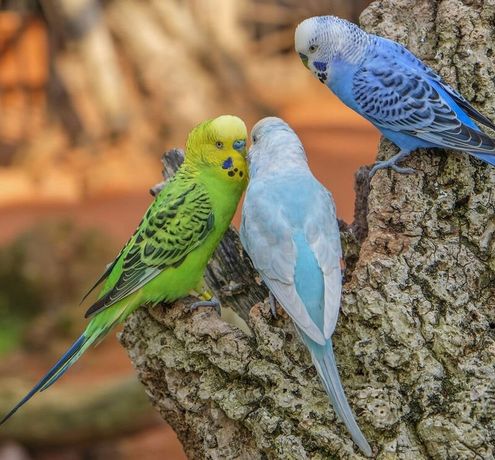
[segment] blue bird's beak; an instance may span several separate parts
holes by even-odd
[[[309,69],[308,61],[308,57],[304,54],[302,53],[298,53],[301,60],[304,66],[308,69]]]
[[[237,151],[243,154],[246,146],[246,140],[238,140],[240,139],[233,141],[233,148]]]

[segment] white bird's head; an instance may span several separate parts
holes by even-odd
[[[305,66],[314,73],[317,78],[323,83],[327,83],[332,73],[332,68],[337,61],[345,62],[351,64],[359,64],[363,59],[370,40],[370,36],[353,23],[333,16],[319,16],[306,19],[297,26],[295,33],[295,49]]]
[[[285,121],[276,117],[266,117],[257,122],[251,131],[251,145],[247,157],[250,170],[250,177],[253,178],[258,174],[265,172],[271,174],[290,170],[293,166],[297,168],[303,167],[307,168],[307,159],[301,142],[297,135]]]

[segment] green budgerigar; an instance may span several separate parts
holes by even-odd
[[[204,122],[193,129],[187,140],[185,159],[179,170],[165,185],[147,211],[136,231],[114,261],[107,269],[92,289],[104,282],[101,292],[96,302],[87,310],[86,317],[92,318],[84,332],[48,373],[33,388],[0,422],[4,422],[35,394],[46,389],[59,379],[77,360],[90,345],[100,340],[115,326],[141,305],[153,305],[161,301],[171,302],[194,292],[205,302],[211,301],[211,296],[206,289],[203,280],[204,271],[209,260],[230,223],[247,183],[247,171],[245,159],[247,130],[243,121],[235,116],[224,115]]]

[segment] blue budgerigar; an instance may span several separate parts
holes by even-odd
[[[314,364],[336,412],[346,426],[355,442],[366,455],[371,455],[371,449],[355,420],[341,384],[335,360],[331,337],[336,325],[340,306],[341,292],[341,244],[334,202],[331,195],[314,177],[310,171],[302,144],[293,130],[282,119],[271,117],[258,121],[251,133],[252,144],[248,156],[250,179],[243,207],[241,230],[241,240],[255,267],[274,296],[292,318],[305,344],[309,350]]]
[[[388,39],[367,33],[354,24],[334,16],[322,16],[305,19],[297,28],[295,34],[295,48],[305,66],[309,69],[348,106],[374,124],[384,136],[400,147],[400,152],[386,161],[377,162],[369,174],[373,175],[379,169],[390,167],[400,173],[412,173],[414,169],[399,167],[396,163],[418,148],[444,148],[464,151],[490,164],[495,166],[495,140],[480,130],[476,122],[495,130],[495,124],[479,112],[457,91],[445,82],[438,74],[400,44]]]

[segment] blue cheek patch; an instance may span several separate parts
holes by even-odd
[[[321,72],[325,72],[327,68],[327,64],[323,62],[319,61],[315,61],[313,64],[315,68],[316,69]]]
[[[229,157],[223,162],[222,167],[224,169],[230,169],[233,165],[233,161],[231,157]]]

